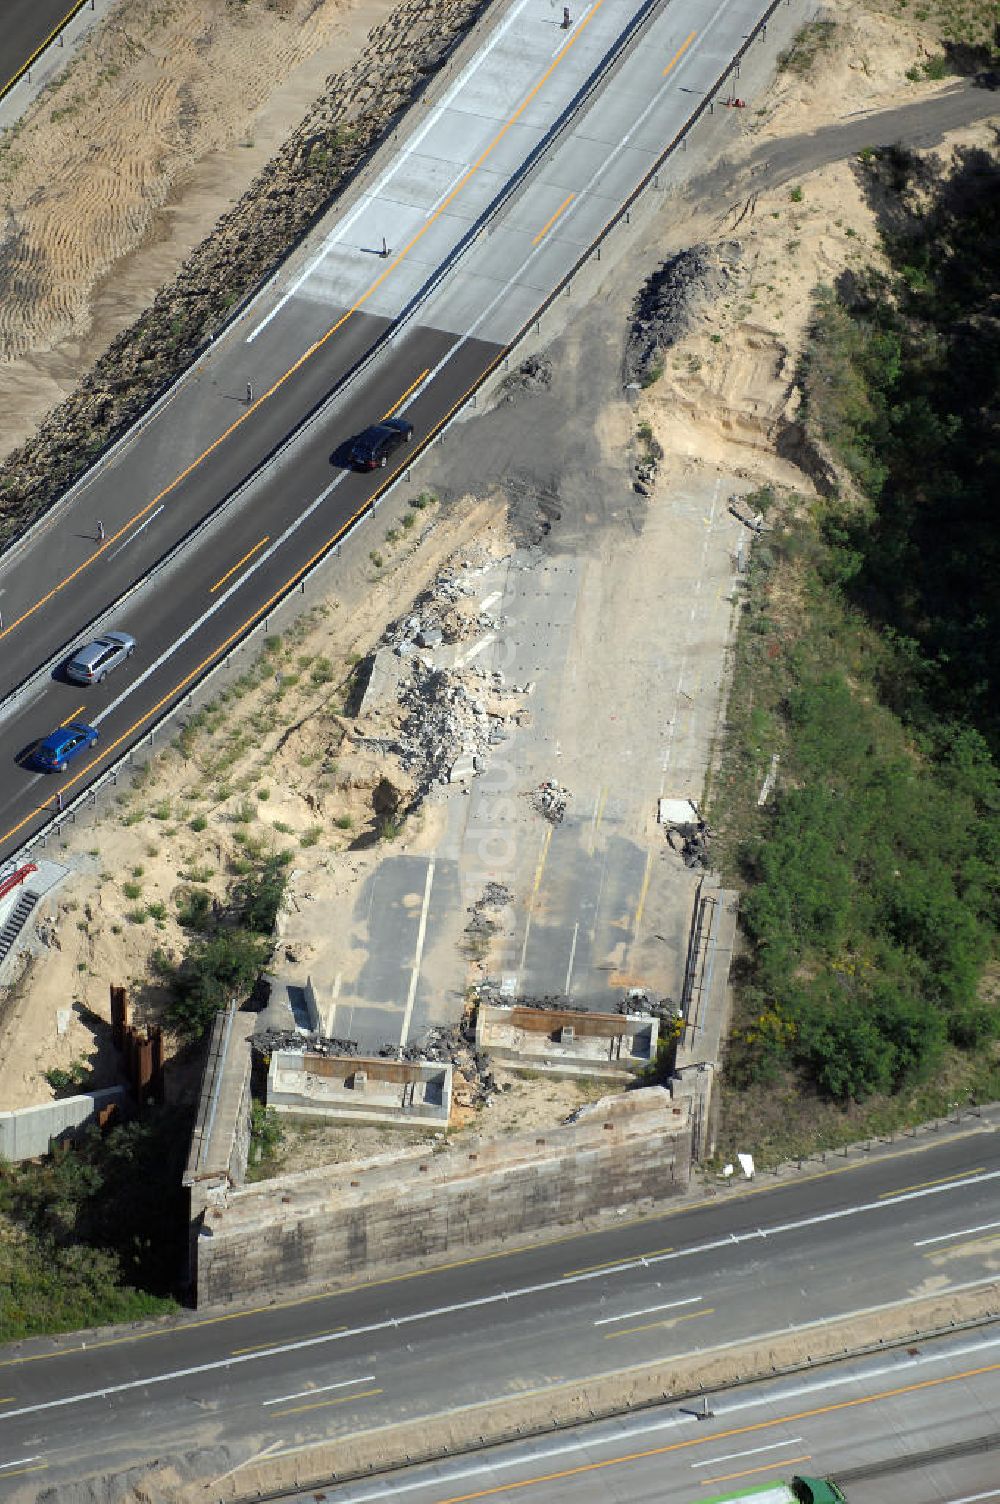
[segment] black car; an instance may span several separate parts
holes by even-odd
[[[358,469],[367,471],[386,466],[390,455],[400,446],[411,441],[414,432],[412,424],[401,418],[390,417],[367,429],[355,439],[351,451],[351,463]]]

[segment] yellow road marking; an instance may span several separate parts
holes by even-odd
[[[596,1272],[602,1269],[618,1267],[622,1264],[631,1262],[630,1257],[626,1257],[607,1261],[582,1268],[564,1272],[562,1277],[569,1278],[588,1273]],[[674,1252],[674,1247],[668,1247],[645,1252],[641,1255],[633,1256],[647,1258]]]
[[[551,840],[552,826],[548,825],[544,833],[539,860],[536,867],[531,896],[533,901],[537,895],[540,887]]]
[[[700,1480],[703,1486],[722,1483],[746,1477],[762,1472],[773,1472],[776,1463],[767,1464],[737,1472]],[[788,1468],[801,1463],[811,1461],[811,1453],[795,1458],[783,1459],[780,1465],[783,1468]]]
[[[4,1480],[11,1477],[47,1469],[48,1464],[44,1463],[39,1463],[30,1466],[26,1466],[14,1469],[6,1470],[0,1475],[0,1481]]]
[[[877,1199],[887,1199],[910,1192],[925,1189],[963,1179],[983,1173],[986,1168],[981,1166],[964,1172],[954,1173],[950,1175],[881,1193]]]
[[[63,722],[59,723],[60,729],[70,724],[85,708],[85,702],[75,709]]]
[[[556,210],[538,233],[532,240],[531,245],[536,245],[541,241],[560,216],[577,195],[570,193],[564,200]]]
[[[279,1349],[286,1345],[284,1339],[276,1338],[271,1341],[246,1347],[231,1350],[231,1355],[236,1356],[273,1349]],[[327,1336],[346,1331],[347,1327],[342,1324],[333,1328],[310,1333],[310,1336],[316,1337]]]
[[[653,862],[653,851],[649,850],[647,856],[640,894],[633,922],[633,939],[637,938],[649,887]]]
[[[469,1493],[438,1500],[435,1504],[468,1504],[472,1501],[583,1475],[600,1470],[719,1442],[728,1438],[753,1434],[827,1414],[871,1404],[920,1390],[955,1382],[1000,1370],[1000,1363],[927,1380],[866,1396],[857,1397],[785,1416],[778,1417],[662,1445],[612,1458],[580,1464],[573,1467],[523,1480],[511,1481]]]
[[[384,1392],[380,1387],[363,1391],[356,1394],[273,1411],[273,1416],[287,1416],[302,1413],[320,1408],[329,1407],[345,1404],[357,1400],[380,1395]]]
[[[209,594],[216,591],[269,541],[269,535],[265,535],[251,549],[218,580],[210,588]]]
[[[462,189],[478,171],[531,103],[552,74],[606,1],[597,0],[590,12],[560,49],[532,88],[480,155],[417,232],[350,308],[226,429],[172,481],[103,542],[88,558],[24,612],[0,630],[0,642],[68,585],[167,496],[253,414],[266,401],[271,397],[368,301],[435,223]]]
[[[0,99],[28,72],[40,55],[71,19],[83,8],[87,0],[76,0],[61,20],[57,22],[46,38],[39,44],[28,58],[0,89]]]
[[[947,1254],[957,1251],[984,1247],[989,1250],[1000,1241],[1000,1235],[993,1235],[985,1239],[981,1238],[972,1238],[946,1245],[923,1254],[924,1258],[933,1258],[942,1254]]]
[[[398,409],[412,392],[423,383],[426,378],[430,373],[430,368],[426,368],[410,385],[393,405],[389,408],[380,421],[384,421],[395,414]]]
[[[696,38],[698,32],[691,32],[663,71],[662,77],[667,77]]]
[[[414,1281],[463,1268],[493,1262],[603,1234],[605,1228],[580,1229],[551,1238],[497,1250],[389,1276],[257,1306],[98,1341],[0,1360],[0,1370],[40,1361],[49,1361],[82,1352],[136,1343],[160,1337],[177,1336],[193,1330],[279,1312],[349,1295],[359,1289],[369,1290]],[[859,1160],[798,1177],[792,1182],[764,1184],[726,1192],[725,1201],[735,1204],[797,1186],[847,1174],[867,1166],[870,1160]],[[626,1218],[615,1224],[617,1230],[639,1226],[648,1226],[721,1204],[717,1195],[666,1208],[655,1215]],[[896,1151],[902,1156],[918,1154],[960,1141],[965,1135],[959,1133],[931,1139]],[[590,1267],[594,1269],[607,1268],[652,1256],[648,1251]],[[673,1252],[672,1247],[658,1252]]]
[[[694,1319],[714,1313],[716,1308],[705,1308],[698,1311],[685,1313],[675,1317],[666,1317],[660,1320],[604,1334],[605,1340],[612,1340],[625,1336],[651,1330],[670,1327],[683,1321]]]

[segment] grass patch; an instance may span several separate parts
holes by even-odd
[[[778,55],[778,71],[787,71],[803,77],[811,72],[819,57],[832,46],[836,30],[836,22],[827,20],[807,23],[797,33],[790,47]]]

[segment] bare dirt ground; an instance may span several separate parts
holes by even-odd
[[[349,906],[383,859],[386,848],[352,849],[356,835],[372,817],[372,790],[381,772],[378,757],[345,739],[344,699],[353,658],[370,651],[387,623],[428,583],[450,555],[474,538],[501,552],[518,536],[553,475],[539,473],[533,497],[464,496],[460,486],[443,525],[435,507],[414,514],[418,525],[389,547],[385,570],[372,569],[369,537],[346,550],[337,606],[325,602],[269,652],[258,679],[228,696],[224,710],[180,748],[159,755],[144,782],[90,827],[79,826],[57,857],[72,868],[25,974],[8,992],[0,1096],[5,1109],[49,1099],[43,1070],[88,1059],[96,1085],[113,1077],[115,1066],[106,1046],[107,983],[125,980],[150,1015],[162,1004],[149,964],[156,948],[177,952],[185,940],[176,920],[176,901],[193,882],[221,896],[249,842],[295,847],[293,891]],[[801,183],[755,192],[751,204],[737,193],[707,212],[690,198],[671,201],[668,228],[657,225],[636,249],[634,283],[619,283],[606,304],[575,330],[573,410],[587,411],[601,451],[618,453],[624,492],[636,451],[635,426],[647,421],[666,454],[654,486],[664,520],[629,557],[644,579],[613,576],[616,593],[647,587],[670,567],[670,495],[679,479],[742,475],[748,487],[772,479],[809,490],[801,470],[774,449],[782,418],[794,413],[793,375],[815,285],[857,261],[877,257],[875,220],[849,162],[802,174]],[[948,85],[906,80],[906,69],[935,49],[933,32],[859,3],[840,8],[839,36],[805,76],[785,73],[742,123],[743,139],[732,160],[851,113],[931,96]],[[725,295],[704,305],[693,331],[666,351],[663,376],[642,394],[637,412],[629,416],[614,379],[635,285],[664,255],[698,241],[732,247],[733,277]],[[156,219],[138,193],[133,241],[107,233],[97,249],[61,269],[77,291],[37,301],[34,324],[25,305],[14,321],[35,349],[93,318],[97,263],[140,243]],[[199,7],[177,0],[163,20],[198,76],[203,46],[233,44],[241,22],[222,7],[200,33],[192,20]],[[197,137],[202,153],[245,132],[252,92],[242,84],[205,112]],[[314,10],[309,34],[318,50],[369,13],[326,5]],[[442,832],[441,810],[427,805],[391,851],[430,851]],[[155,201],[193,169],[193,146],[157,147],[168,188],[146,188]],[[582,506],[557,522],[555,536],[584,551],[594,519]],[[583,381],[581,353],[591,337],[608,345],[598,384]],[[8,182],[26,189],[45,154],[36,144]],[[53,97],[45,98],[50,154],[61,135]],[[529,433],[539,417],[529,397],[519,419]],[[962,143],[991,138],[989,126],[963,130]],[[577,705],[567,723],[577,739],[585,735]],[[304,53],[277,49],[289,73]],[[278,30],[289,18],[278,9],[266,22]],[[595,623],[583,613],[580,630],[584,644]],[[593,488],[586,471],[577,479],[580,496]],[[509,423],[497,442],[499,452],[517,428]],[[263,722],[277,729],[262,740],[253,730]],[[135,67],[153,67],[140,48]],[[0,369],[0,390],[15,368]],[[553,392],[562,400],[558,365]]]
[[[463,1114],[465,1121],[447,1135],[451,1141],[466,1131],[477,1136],[506,1134],[562,1124],[577,1107],[609,1094],[608,1083],[586,1078],[570,1080],[544,1079],[497,1070],[495,1074],[501,1093],[491,1098],[483,1115]],[[426,1134],[373,1126],[340,1127],[282,1117],[283,1142],[266,1170],[267,1174],[291,1174],[332,1163],[364,1159],[428,1141]]]

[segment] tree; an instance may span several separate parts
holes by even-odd
[[[261,970],[270,958],[273,946],[266,937],[238,928],[220,930],[193,945],[178,968],[174,981],[174,995],[169,1008],[171,1022],[192,1039],[200,1038],[210,1026],[216,1013],[230,1002],[248,996]]]

